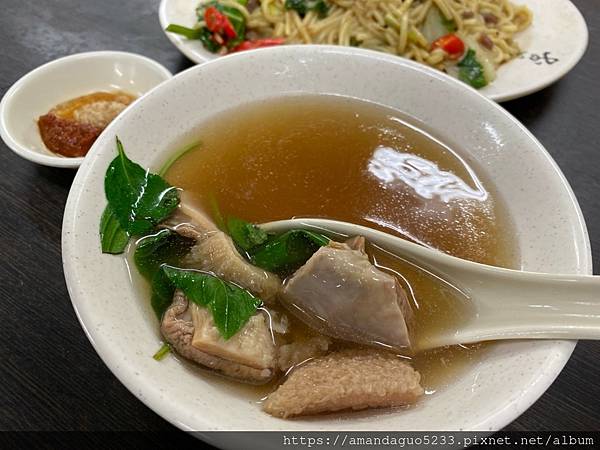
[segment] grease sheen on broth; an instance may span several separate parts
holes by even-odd
[[[218,115],[200,126],[193,139],[202,143],[175,162],[166,175],[169,182],[190,192],[211,212],[215,200],[224,216],[234,216],[258,223],[295,217],[321,217],[356,223],[397,235],[465,259],[505,267],[514,267],[518,258],[515,234],[505,206],[496,193],[491,182],[480,168],[422,130],[422,126],[395,110],[358,100],[331,96],[289,96],[245,105]],[[416,336],[421,339],[429,332],[450,327],[457,327],[473,313],[467,299],[454,289],[437,282],[417,267],[369,245],[368,252],[373,262],[382,269],[397,275],[409,295],[416,317]],[[483,345],[439,349],[413,356],[413,364],[422,374],[423,387],[430,392],[445,385],[484,349]]]

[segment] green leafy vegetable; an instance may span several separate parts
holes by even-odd
[[[327,16],[329,9],[328,4],[323,0],[286,0],[285,4],[285,8],[289,10],[293,10],[297,12],[302,19],[309,11],[315,11],[319,18],[323,18]]]
[[[462,60],[458,63],[459,71],[458,78],[477,89],[481,88],[487,85],[488,83],[485,77],[483,66],[476,58],[476,52],[470,48]]]
[[[253,296],[247,291],[232,283],[227,282],[207,273],[194,270],[179,269],[168,265],[163,265],[153,281],[154,299],[155,312],[162,314],[171,301],[175,289],[181,289],[189,300],[203,307],[207,307],[210,311],[216,326],[223,338],[227,340],[237,333],[247,322],[261,304],[261,300]],[[156,307],[163,308],[157,312]]]
[[[126,157],[121,141],[117,138],[118,155],[110,164],[105,177],[105,192],[110,208],[124,230],[131,235],[142,235],[152,230],[157,224],[170,215],[179,203],[179,195],[177,189],[171,186],[159,176],[151,173]]]
[[[355,36],[351,36],[349,42],[350,46],[354,47],[358,47],[360,46],[362,42],[354,37]]]
[[[306,262],[319,247],[329,244],[329,238],[320,234],[305,230],[291,230],[283,234],[272,238],[262,245],[250,252],[251,262],[257,266],[266,270],[282,274],[292,272]]]
[[[161,346],[161,347],[153,356],[153,360],[154,358],[157,362],[163,359],[170,351],[170,346],[166,343]]]
[[[194,243],[193,239],[186,238],[168,229],[163,229],[154,234],[148,235],[142,238],[138,241],[134,255],[134,261],[138,270],[147,280],[151,281],[159,270],[162,264],[176,264],[190,249]]]
[[[221,45],[214,40],[211,32],[205,27],[203,27],[200,34],[199,38],[198,38],[206,49],[213,53],[219,52]]]
[[[118,254],[122,253],[127,245],[130,237],[127,231],[122,228],[118,220],[108,204],[102,215],[100,223],[100,229],[101,247],[103,253]]]
[[[246,251],[248,251],[257,246],[267,241],[268,237],[267,233],[257,226],[253,224],[234,217],[230,217],[227,222],[227,228],[228,232],[238,247]]]
[[[167,276],[163,270],[159,270],[153,278],[151,283],[152,291],[151,304],[156,316],[160,321],[166,309],[172,304],[175,289]]]
[[[455,21],[451,19],[447,19],[444,15],[440,15],[442,24],[447,31],[451,33],[457,30],[458,28]]]
[[[191,40],[196,40],[201,39],[202,33],[203,33],[202,29],[195,29],[175,24],[169,24],[165,30],[171,32],[181,35]]]

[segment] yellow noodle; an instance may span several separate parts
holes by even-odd
[[[510,0],[325,0],[329,8],[327,14],[321,18],[317,11],[309,11],[303,18],[294,10],[286,9],[286,0],[260,0],[257,7],[251,11],[233,0],[222,0],[223,4],[238,9],[245,16],[247,30],[257,37],[284,37],[287,43],[301,43],[353,45],[399,55],[443,69],[446,64],[455,64],[442,49],[432,47],[423,31],[423,25],[434,8],[447,20],[452,20],[456,29],[455,33],[469,46],[479,46],[483,35],[488,36],[492,49],[482,49],[496,67],[518,56],[521,50],[515,40],[515,35],[529,26],[533,16],[527,7],[513,4]]]

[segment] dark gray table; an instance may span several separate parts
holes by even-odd
[[[107,369],[92,348],[74,314],[63,278],[60,247],[62,212],[75,171],[42,167],[21,159],[0,142],[0,197],[1,201],[0,250],[0,430],[172,430],[171,426],[136,399]],[[0,96],[23,74],[43,63],[71,53],[96,50],[121,50],[141,53],[159,61],[175,73],[191,65],[168,41],[161,31],[157,16],[158,0],[106,0],[102,1],[50,0],[0,0]],[[590,30],[590,46],[582,61],[565,79],[538,93],[506,104],[506,108],[525,124],[543,143],[561,167],[576,193],[587,222],[594,253],[594,266],[600,267],[600,46],[600,8],[595,0],[575,1],[586,17]],[[584,342],[579,344],[562,374],[536,404],[509,426],[508,430],[600,430],[600,387],[599,378],[600,342]]]

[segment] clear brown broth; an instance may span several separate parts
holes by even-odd
[[[328,96],[291,96],[247,105],[219,115],[200,126],[193,138],[202,143],[177,160],[166,175],[169,182],[190,192],[211,212],[215,200],[224,216],[234,216],[258,223],[294,217],[323,217],[361,224],[394,234],[462,258],[503,267],[515,267],[519,259],[514,230],[505,206],[485,173],[473,162],[466,159],[424,131],[424,126],[395,110],[353,99]],[[473,313],[467,298],[414,265],[369,246],[368,251],[371,258],[381,269],[398,276],[409,294],[416,317],[415,336],[424,337],[429,333],[458,326]],[[412,355],[412,363],[421,373],[424,387],[428,393],[442,388],[480,357],[486,345],[450,347]],[[302,324],[292,321],[296,335],[308,332]],[[254,390],[257,399],[264,395],[271,387]],[[427,189],[427,179],[438,185],[436,190]],[[448,179],[444,171],[455,175],[460,180]],[[400,177],[397,172],[399,164],[404,168]],[[446,183],[439,183],[440,177],[446,177]]]

